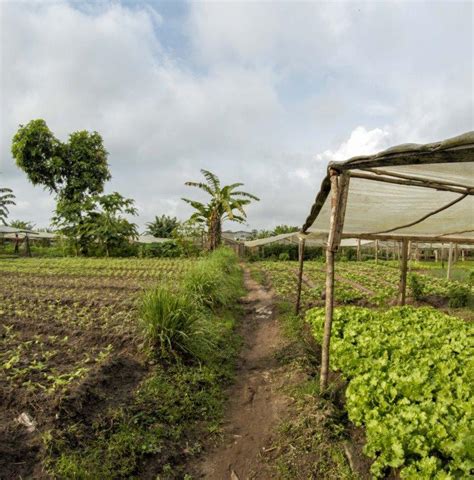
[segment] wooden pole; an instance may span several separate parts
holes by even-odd
[[[451,277],[451,271],[453,256],[453,243],[450,243],[449,246],[448,260],[447,273],[447,279],[449,280]]]
[[[400,265],[401,271],[399,289],[399,305],[405,305],[406,295],[407,266],[408,252],[408,240],[404,238],[402,242],[401,255],[401,261]]]
[[[343,227],[349,187],[349,176],[346,174],[339,175],[334,170],[330,170],[331,192],[331,205],[330,226],[327,246],[326,251],[326,284],[325,313],[325,319],[322,348],[320,383],[321,392],[327,389],[329,369],[330,343],[334,305],[334,258],[340,243]]]
[[[361,243],[360,239],[357,239],[357,261],[361,261]]]
[[[465,251],[463,248],[461,251],[461,258],[464,263],[465,260]]]
[[[435,259],[435,263],[439,262],[438,261],[438,249],[435,249],[434,252]]]
[[[299,264],[298,280],[297,293],[297,297],[296,301],[295,310],[296,315],[298,315],[300,311],[301,292],[302,286],[303,269],[304,261],[304,253],[305,239],[301,239],[298,246]]]
[[[375,263],[378,264],[378,240],[375,240]]]

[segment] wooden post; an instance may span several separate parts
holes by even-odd
[[[445,257],[444,250],[444,244],[442,244],[441,247],[441,266],[444,270],[444,261]]]
[[[296,301],[295,310],[296,315],[298,315],[300,310],[301,293],[302,285],[303,270],[304,260],[304,251],[305,241],[304,239],[300,239],[298,247],[299,263],[298,281],[297,290],[297,297]]]
[[[450,243],[449,246],[448,260],[447,273],[447,279],[449,280],[451,276],[451,271],[453,256],[453,243]]]
[[[361,243],[360,239],[357,239],[357,261],[361,261]]]
[[[465,251],[463,248],[461,251],[461,259],[464,263],[465,259]]]
[[[26,234],[25,237],[25,247],[26,255],[27,257],[31,257],[31,250],[29,240],[28,234]]]
[[[435,249],[434,252],[435,259],[435,263],[439,262],[438,261],[438,249]]]
[[[375,263],[378,264],[378,240],[375,240]]]
[[[343,227],[349,187],[349,174],[338,175],[336,171],[330,170],[331,192],[331,205],[330,226],[326,252],[326,287],[325,310],[325,319],[322,348],[320,383],[321,392],[327,388],[329,371],[330,341],[332,325],[334,304],[334,258],[340,243]]]
[[[410,271],[411,271],[411,262],[410,264],[411,256],[411,246],[412,242],[410,241],[408,241],[407,254],[407,270]],[[403,245],[402,248],[403,250]]]
[[[401,261],[400,265],[401,271],[399,287],[399,305],[405,305],[406,295],[407,266],[408,241],[407,239],[402,239],[401,257]]]

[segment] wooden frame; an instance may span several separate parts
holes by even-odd
[[[327,197],[331,194],[330,221],[326,253],[326,309],[322,348],[320,386],[322,391],[327,388],[329,369],[329,353],[334,304],[334,257],[342,238],[376,240],[376,262],[378,258],[378,240],[393,240],[401,243],[400,264],[399,304],[404,305],[406,298],[406,284],[408,261],[408,249],[409,241],[450,243],[448,273],[451,268],[453,244],[474,244],[474,238],[465,238],[457,235],[473,231],[454,232],[441,235],[410,235],[396,234],[392,232],[420,223],[435,214],[450,207],[470,195],[474,195],[474,186],[465,185],[458,183],[388,171],[378,168],[394,166],[470,162],[474,162],[474,132],[441,142],[421,146],[413,145],[402,145],[376,155],[354,158],[344,162],[329,162],[328,173],[323,182],[300,233],[305,235],[318,216],[326,201]],[[382,232],[348,232],[342,233],[346,208],[349,182],[350,177],[414,187],[431,188],[461,194],[457,199],[413,222]],[[300,260],[300,271],[302,276],[303,260]],[[297,288],[301,289],[301,279]]]

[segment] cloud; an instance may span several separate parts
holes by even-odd
[[[41,188],[32,188],[10,158],[10,141],[19,124],[43,117],[57,136],[65,140],[70,132],[83,129],[100,131],[108,151],[113,179],[107,188],[136,199],[141,227],[156,214],[167,213],[184,218],[191,212],[179,198],[196,194],[183,185],[186,180],[199,178],[200,167],[213,170],[226,182],[243,181],[246,188],[263,200],[249,207],[249,227],[270,227],[281,223],[302,224],[329,161],[373,152],[398,143],[435,141],[473,128],[471,15],[473,4],[465,3],[347,2],[280,3],[252,2],[194,2],[178,4],[123,3],[59,2],[2,2],[1,7],[0,183],[13,187],[19,201],[11,216],[47,225],[55,203]]]

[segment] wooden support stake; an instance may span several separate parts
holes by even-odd
[[[407,262],[408,256],[407,257],[408,249],[408,240],[404,239],[402,242],[401,255],[401,261],[400,265],[401,271],[399,289],[399,305],[405,305],[406,295],[407,266]]]
[[[375,240],[375,263],[378,264],[378,240]]]
[[[31,251],[29,239],[28,234],[26,234],[25,237],[25,243],[26,255],[27,257],[31,257]]]
[[[330,343],[334,305],[334,263],[335,255],[340,243],[343,227],[349,187],[349,177],[346,173],[339,176],[333,169],[330,173],[331,187],[331,206],[330,227],[327,247],[326,250],[326,287],[325,310],[325,319],[322,348],[320,383],[321,392],[327,389],[329,369]]]
[[[453,256],[453,243],[450,243],[449,246],[448,260],[447,273],[447,279],[449,280],[451,277],[451,271]]]
[[[305,239],[301,239],[298,246],[299,264],[298,280],[297,291],[297,297],[296,301],[295,310],[296,315],[298,315],[300,310],[301,293],[302,285],[303,270],[304,260],[304,253]]]
[[[357,239],[357,261],[361,261],[361,243],[360,239]]]

